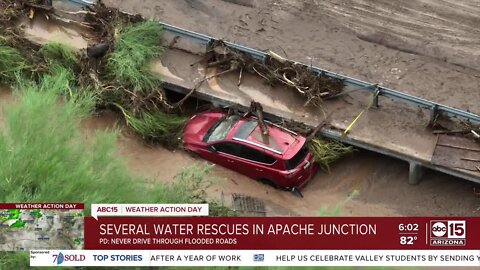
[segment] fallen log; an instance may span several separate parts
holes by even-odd
[[[256,115],[258,118],[258,122],[260,127],[262,131],[262,134],[267,135],[269,133],[267,125],[265,124],[263,112],[263,107],[260,103],[253,101],[252,100],[252,104],[254,104],[255,111]]]
[[[314,130],[306,137],[306,141],[308,142],[312,140],[320,130],[330,122],[332,113],[330,113],[324,120],[320,122]]]
[[[260,103],[253,100],[252,99],[249,110],[244,116],[245,117],[251,114],[255,115],[257,118],[258,123],[263,135],[268,135],[269,131],[268,132],[268,127],[265,122],[263,112],[263,107]]]

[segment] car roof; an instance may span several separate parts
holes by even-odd
[[[299,143],[302,143],[301,136],[293,132],[281,127],[267,121],[268,131],[267,135],[263,134],[256,118],[241,118],[232,129],[228,137],[232,140],[239,141],[248,144],[257,148],[261,148],[265,151],[268,151],[278,155],[284,155],[293,146]]]

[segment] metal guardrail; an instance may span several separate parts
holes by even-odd
[[[475,123],[480,123],[480,115],[461,110],[438,103],[404,93],[391,89],[350,77],[337,73],[316,67],[307,66],[319,74],[323,74],[327,76],[338,78],[343,80],[345,84],[362,88],[362,90],[373,92],[375,99],[374,105],[378,105],[378,97],[382,96],[410,103],[420,107],[429,109],[431,113],[430,118],[432,122],[439,113],[447,116],[459,118]],[[198,33],[165,23],[159,22],[164,26],[166,30],[180,36],[188,37],[204,44],[208,44],[216,40],[216,39],[210,36]],[[267,58],[267,54],[261,51],[230,42],[224,42],[230,47],[246,53],[256,59],[263,61]],[[92,2],[84,0],[66,0],[68,1],[86,6],[92,4]]]
[[[84,6],[91,5],[95,4],[95,2],[84,0],[68,0],[68,2],[70,2],[80,5]]]
[[[323,74],[329,76],[341,79],[347,84],[358,87],[376,94],[378,93],[377,97],[382,96],[388,97],[394,99],[401,100],[408,103],[412,103],[420,107],[430,109],[432,113],[431,117],[433,120],[438,113],[442,113],[448,116],[461,118],[471,122],[480,123],[480,116],[475,114],[451,107],[438,103],[404,93],[391,89],[350,77],[337,73],[316,67],[310,67],[319,74]],[[215,38],[178,27],[164,23],[163,24],[166,30],[181,36],[183,36],[191,38],[206,44],[213,42]],[[265,60],[267,54],[261,51],[233,43],[229,42],[224,42],[230,47],[243,52],[259,60]],[[374,103],[378,105],[378,100]]]

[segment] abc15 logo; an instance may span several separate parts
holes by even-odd
[[[466,239],[466,220],[431,220],[430,223],[430,238],[438,238],[459,239]]]

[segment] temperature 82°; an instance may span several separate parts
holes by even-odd
[[[403,245],[413,245],[414,243],[418,238],[417,236],[400,236],[400,244]]]

